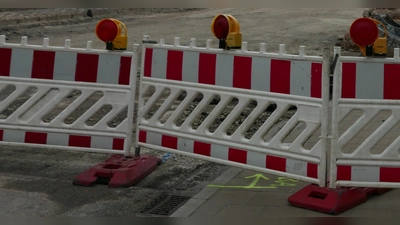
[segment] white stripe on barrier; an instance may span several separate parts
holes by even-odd
[[[379,171],[379,167],[374,167],[356,166],[352,166],[351,176],[351,180],[367,182],[379,182],[380,173]]]
[[[214,158],[225,160],[228,160],[228,148],[229,147],[220,145],[216,144],[213,144],[215,145],[211,145],[211,152],[210,156]]]
[[[186,51],[188,52],[184,52],[183,59],[182,77],[182,81],[192,82],[196,83],[199,82],[198,79],[198,73],[199,69],[198,65],[199,57],[199,53],[197,52],[192,52]]]
[[[167,67],[167,57],[168,51],[164,49],[154,49],[152,61],[152,66],[151,68],[152,72],[152,76],[155,78],[166,79]]]
[[[383,71],[384,71],[383,67],[384,65],[380,63],[373,63],[359,62],[356,66],[356,97],[364,99],[383,99]]]
[[[55,55],[54,72],[54,79],[57,80],[74,81],[75,79],[75,71],[77,59],[77,54],[73,52],[67,52],[57,51]]]
[[[216,58],[216,73],[215,84],[219,86],[232,87],[233,85],[232,76],[233,78],[233,62],[234,56],[232,55],[218,54]]]
[[[115,76],[115,72],[120,70],[120,61],[121,57],[117,55],[105,55],[103,54],[99,56],[97,82],[103,83],[114,84],[118,84],[119,79],[119,76]]]
[[[25,132],[21,130],[4,130],[3,135],[3,141],[16,142],[24,142]]]
[[[271,70],[271,59],[269,58],[257,57],[253,57],[252,64],[252,72],[251,76],[252,76],[251,82],[251,86],[253,90],[256,90],[269,92],[270,90],[270,75],[269,71]]]
[[[52,145],[68,146],[69,135],[68,134],[60,133],[49,133],[47,136],[47,144]]]
[[[13,49],[11,59],[10,72],[10,76],[13,77],[17,77],[30,78],[31,76],[33,57],[33,52],[35,52],[31,49]]]
[[[290,80],[290,93],[294,95],[305,96],[311,96],[311,62],[299,61],[291,61]]]

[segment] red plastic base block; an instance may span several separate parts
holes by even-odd
[[[97,165],[93,167],[81,174],[77,176],[73,179],[73,184],[78,185],[85,186],[89,186],[95,183],[104,183],[104,179],[108,181],[108,187],[113,188],[122,187],[126,187],[134,185],[148,175],[157,168],[157,166],[161,164],[161,159],[151,156],[147,155],[143,155],[139,157],[128,156],[118,155],[113,155],[108,159],[104,162]]]
[[[379,195],[387,192],[392,189],[376,188],[339,188],[335,189],[323,188],[313,184],[312,184],[305,187],[288,198],[289,203],[294,206],[312,210],[330,214],[337,215],[341,213],[367,201],[368,197],[372,195]]]

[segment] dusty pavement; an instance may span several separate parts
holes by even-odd
[[[7,34],[8,42],[19,43],[22,35],[28,36],[28,44],[41,44],[44,37],[50,38],[50,45],[63,46],[65,39],[72,39],[72,47],[85,47],[88,40],[93,41],[93,48],[105,48],[104,44],[97,39],[94,31],[96,23],[101,19],[108,16],[121,20],[128,28],[129,46],[130,50],[133,44],[141,42],[142,35],[147,34],[154,40],[164,39],[167,44],[173,43],[174,37],[181,37],[182,46],[188,44],[190,38],[197,38],[198,46],[205,46],[206,39],[213,39],[210,29],[211,20],[216,14],[225,13],[233,15],[239,20],[244,41],[248,41],[250,50],[258,50],[260,43],[267,43],[267,51],[276,52],[281,44],[286,44],[288,53],[296,53],[300,45],[305,45],[307,55],[320,55],[325,47],[333,48],[337,40],[337,36],[345,33],[354,19],[360,17],[365,9],[224,9],[216,9],[178,10],[174,9],[126,10],[95,11],[93,19],[84,16],[85,9],[70,11],[61,9],[69,15],[64,17],[54,9],[29,10],[15,13],[0,10],[0,17],[5,25],[0,27],[0,34]],[[140,213],[140,210],[156,198],[162,196],[176,196],[192,197],[229,167],[217,164],[175,155],[170,156],[157,170],[134,187],[118,189],[110,189],[103,185],[96,185],[92,187],[80,187],[71,185],[73,177],[107,158],[108,155],[25,148],[19,149],[0,146],[0,216],[168,216]],[[144,150],[161,157],[166,153]],[[14,19],[20,16],[25,20]],[[75,15],[69,14],[74,11]]]

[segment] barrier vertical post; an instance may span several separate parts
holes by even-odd
[[[319,174],[319,177],[325,177],[320,182],[320,187],[327,187],[327,181],[326,176],[327,178],[328,173],[326,169],[328,167],[329,169],[329,163],[328,158],[330,150],[329,141],[328,143],[330,137],[328,132],[329,128],[329,88],[322,88],[322,112],[321,135],[321,141],[322,147],[321,156],[321,160],[327,163],[321,163],[321,167],[319,170],[320,173],[326,173],[324,174]],[[330,50],[325,48],[323,53],[322,76],[322,80],[323,84],[322,87],[329,87],[330,77]],[[302,55],[306,54],[303,47]]]
[[[338,137],[339,133],[338,122],[339,117],[338,104],[334,104],[338,101],[340,93],[341,76],[338,75],[341,73],[341,66],[340,64],[335,67],[335,68],[333,76],[333,89],[332,102],[334,103],[332,106],[332,138],[330,158],[329,165],[330,163],[329,170],[327,171],[331,171],[329,174],[329,188],[333,188],[332,189],[336,188],[335,184],[336,176],[336,154],[338,150]],[[340,57],[341,53],[341,49],[340,47],[336,47],[334,48],[336,56],[336,54]]]
[[[138,53],[139,45],[134,43],[133,50],[132,58],[131,62],[130,79],[130,90],[135,90],[136,88],[136,76],[138,64]],[[129,129],[126,140],[124,144],[124,152],[125,156],[129,155],[130,153],[131,144],[132,138],[132,129]],[[130,99],[130,101],[128,107],[128,112],[134,112],[134,108],[136,93],[134,92],[136,91],[132,91],[132,95],[133,95]],[[130,115],[132,116],[128,116],[127,120],[129,125],[133,125],[133,119],[134,115]]]

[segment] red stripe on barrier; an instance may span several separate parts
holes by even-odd
[[[393,168],[381,167],[380,170],[380,182],[400,182],[400,168]]]
[[[32,71],[31,77],[33,78],[42,79],[47,79],[52,80],[53,78],[54,66],[55,56],[55,52],[51,51],[45,51],[35,50],[33,54]]]
[[[234,56],[233,69],[233,87],[239,88],[250,89],[251,89],[251,81],[252,75],[251,77],[252,69],[252,57]]]
[[[273,92],[277,93],[290,94],[290,79],[291,65],[291,61],[285,60],[281,60],[271,59],[270,80],[270,91]]]
[[[122,85],[129,85],[130,83],[130,79],[131,63],[132,57],[122,56],[120,60],[119,80],[118,83]]]
[[[307,163],[307,177],[315,178],[318,179],[318,165],[316,164],[311,163]]]
[[[147,143],[147,140],[146,142],[147,138],[147,132],[145,131],[139,131],[139,142],[143,143]]]
[[[400,64],[385,64],[384,67],[384,86],[383,95],[384,99],[400,99],[400,93],[399,89],[398,84],[400,84]]]
[[[229,148],[228,153],[228,160],[231,161],[240,163],[245,164],[247,164],[247,151],[231,148]]]
[[[46,144],[47,142],[47,133],[33,132],[25,132],[25,143],[40,144]]]
[[[90,136],[86,136],[70,135],[69,137],[69,141],[68,146],[79,147],[81,147],[90,148],[91,144],[91,138]]]
[[[273,156],[268,156],[267,154],[266,159],[266,168],[269,169],[284,172],[286,172],[286,159],[284,158]]]
[[[340,97],[345,98],[355,98],[356,96],[356,63],[342,63],[342,96]]]
[[[152,71],[152,63],[153,53],[153,49],[146,49],[145,53],[144,64],[144,70],[143,75],[146,77],[151,77]]]
[[[166,79],[173,80],[181,81],[182,79],[182,71],[183,55],[183,51],[181,51],[169,50],[167,56],[167,62],[166,75]]]
[[[84,54],[78,53],[77,56],[77,60],[75,76],[75,81],[88,82],[92,82],[96,83],[97,81],[98,63],[99,59],[99,55],[88,54]]]
[[[351,179],[351,170],[352,172],[351,166],[337,166],[337,180],[350,181]]]
[[[12,49],[4,48],[0,48],[0,76],[10,76],[11,59],[12,53]]]
[[[312,63],[311,66],[311,97],[317,98],[321,98],[322,96],[322,63]]]
[[[0,141],[3,141],[3,138],[4,130],[0,130]]]
[[[165,135],[162,135],[162,138],[161,143],[162,147],[170,148],[173,149],[177,149],[178,138]]]
[[[196,154],[207,156],[211,156],[211,144],[207,143],[200,142],[196,141],[194,141],[194,147],[193,152]]]
[[[216,54],[214,54],[200,53],[199,55],[198,82],[204,84],[206,84],[215,85],[216,79]]]
[[[113,140],[113,144],[112,149],[115,150],[124,150],[124,141],[126,140],[119,138],[114,138]]]

